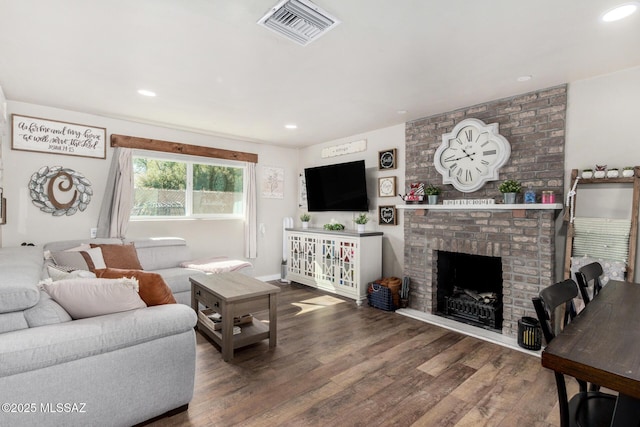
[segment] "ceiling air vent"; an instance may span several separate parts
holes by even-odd
[[[264,16],[257,23],[288,38],[304,46],[317,39],[341,22],[308,0],[284,0],[276,5]]]

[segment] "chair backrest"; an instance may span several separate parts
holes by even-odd
[[[561,318],[560,330],[577,315],[572,300],[578,296],[578,286],[572,279],[568,279],[550,286],[544,289],[539,293],[539,297],[534,297],[532,301],[546,341],[548,345],[555,336],[554,320],[558,310],[556,310],[564,305],[564,312]],[[554,371],[558,395],[561,423],[562,427],[569,426],[569,410],[566,385],[563,374]],[[578,380],[579,387],[581,392],[586,392],[588,386],[584,381]]]
[[[603,273],[603,269],[600,263],[594,262],[581,267],[576,274],[576,279],[579,286],[580,292],[585,305],[589,303],[600,291],[602,289],[602,285],[600,279]],[[593,290],[592,293],[593,297],[590,297],[588,290],[592,283]]]
[[[555,336],[556,324],[561,331],[567,323],[576,316],[576,311],[572,300],[578,296],[578,286],[572,279],[568,279],[550,286],[544,289],[540,292],[539,296],[532,299],[533,304],[543,332],[547,345]],[[565,308],[559,322],[556,321],[556,315],[559,307]]]

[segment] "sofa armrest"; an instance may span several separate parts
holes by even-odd
[[[22,330],[0,334],[0,377],[3,377],[67,362],[136,345],[163,337],[182,333],[193,328],[197,320],[195,312],[189,307],[182,304],[168,304],[129,311]]]

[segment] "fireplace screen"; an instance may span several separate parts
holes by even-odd
[[[437,310],[438,314],[470,324],[496,330],[500,333],[502,326],[502,265],[501,258],[437,251]]]

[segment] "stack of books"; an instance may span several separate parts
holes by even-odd
[[[222,321],[221,314],[208,309],[203,311],[199,311],[198,314],[199,320],[208,325],[215,331],[218,331],[222,329]],[[236,335],[241,333],[243,331],[239,325],[247,324],[252,322],[253,318],[251,314],[247,314],[239,317],[234,317],[234,321],[233,334]]]

